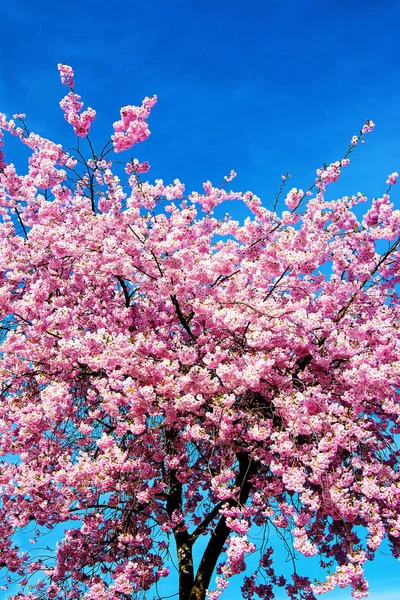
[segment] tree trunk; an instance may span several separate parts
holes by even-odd
[[[179,534],[175,535],[177,546],[179,569],[179,600],[205,600],[207,591],[210,585],[211,579],[224,546],[231,532],[226,523],[226,519],[223,515],[219,520],[213,532],[205,550],[195,577],[193,569],[192,546],[198,536],[193,538],[185,532],[187,540],[178,538]],[[239,500],[227,500],[231,506],[244,505],[249,497],[252,485],[249,480],[256,474],[258,466],[245,451],[237,453],[239,469],[234,486],[240,488]]]

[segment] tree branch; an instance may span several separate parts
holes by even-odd
[[[214,507],[203,520],[198,526],[189,536],[189,539],[193,544],[201,534],[205,531],[207,527],[218,514],[222,506],[222,501],[216,505]]]
[[[170,297],[176,313],[180,322],[191,338],[195,341],[197,339],[192,332],[186,319],[181,311],[179,304],[175,295],[171,295]]]
[[[122,277],[118,275],[116,277],[122,288],[125,300],[126,307],[129,308],[130,304],[130,296],[126,285]]]

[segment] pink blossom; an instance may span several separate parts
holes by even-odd
[[[150,113],[151,109],[157,101],[157,95],[150,98],[146,97],[142,102],[141,107],[131,106],[125,106],[120,110],[121,119],[113,124],[115,132],[111,137],[115,152],[120,152],[130,148],[136,143],[142,142],[148,138],[150,133],[146,120]]]
[[[387,180],[386,183],[390,185],[392,185],[396,184],[397,180],[399,176],[400,175],[396,172],[394,172],[389,175]]]
[[[227,182],[231,182],[237,175],[237,173],[233,170],[231,170],[229,175],[224,177],[224,180]]]
[[[65,64],[58,64],[58,69],[60,73],[61,82],[65,85],[71,89],[73,89],[74,85],[74,78],[73,80],[74,75],[73,71],[71,67]]]

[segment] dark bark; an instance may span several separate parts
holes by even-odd
[[[222,503],[218,503],[210,512],[191,535],[184,527],[184,520],[174,528],[174,534],[177,550],[179,582],[179,600],[205,600],[212,576],[225,544],[232,530],[227,526],[225,517],[221,516],[211,536],[203,555],[198,569],[195,576],[193,561],[193,545],[198,538],[207,528],[218,515]],[[247,502],[252,486],[251,480],[257,472],[259,467],[258,463],[251,458],[247,452],[241,451],[236,454],[238,469],[234,486],[240,490],[237,498],[226,500],[230,506],[242,506]],[[178,478],[176,469],[170,469],[168,473],[169,481],[169,491],[167,495],[166,508],[168,514],[171,519],[175,511],[182,514],[183,504],[183,486]],[[175,450],[174,445],[176,434],[172,429],[166,429],[166,445],[169,453],[174,454]]]
[[[194,576],[193,558],[192,551],[193,542],[189,537],[188,531],[184,529],[179,530],[179,526],[173,530],[177,549],[179,580],[179,600],[185,599],[187,591],[193,587]],[[169,492],[167,496],[166,508],[169,517],[172,518],[174,511],[182,512],[183,485],[177,478],[177,472],[174,468],[169,471]],[[171,430],[166,431],[167,447],[172,453],[174,447],[175,433]],[[182,521],[182,527],[185,522]]]
[[[189,536],[188,532],[184,530],[179,531],[179,526],[174,531],[174,536],[177,550],[179,581],[179,600],[185,600],[188,591],[192,588],[194,580],[194,573],[192,549],[193,543]],[[182,512],[182,485],[176,477],[176,470],[170,470],[170,491],[167,500],[167,512],[170,518],[175,510]]]
[[[175,295],[171,295],[170,297],[176,313],[180,322],[193,341],[196,341],[196,338],[193,333],[189,325],[190,320],[193,316],[193,311],[190,312],[187,318],[185,318],[182,312],[178,301]]]
[[[186,589],[180,583],[179,594],[179,600],[205,600],[212,576],[224,546],[232,530],[226,525],[226,519],[223,515],[219,520],[212,534],[208,544],[205,550],[192,586]],[[235,486],[240,488],[239,498],[235,500],[232,499],[227,502],[232,506],[245,504],[249,496],[252,486],[251,479],[256,474],[258,467],[257,465],[246,452],[242,451],[237,454],[239,469],[235,482]],[[194,568],[192,562],[190,567]]]
[[[177,547],[178,566],[179,578],[179,600],[186,600],[188,597],[188,593],[192,589],[194,580],[194,572],[192,548],[192,544],[188,538],[187,531],[183,532],[175,533],[175,539]]]

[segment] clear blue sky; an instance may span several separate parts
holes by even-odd
[[[159,100],[150,117],[151,138],[137,149],[137,158],[151,162],[150,179],[161,178],[169,182],[178,176],[190,190],[198,189],[207,178],[218,184],[231,169],[238,171],[237,188],[254,190],[270,207],[284,171],[293,174],[292,185],[303,188],[313,182],[316,168],[342,156],[352,135],[357,134],[365,119],[373,119],[377,124],[375,132],[367,137],[366,145],[358,148],[333,194],[348,195],[361,191],[372,197],[385,191],[387,174],[400,169],[400,82],[399,71],[400,45],[400,2],[387,0],[346,1],[302,0],[197,0],[95,1],[5,0],[0,8],[0,111],[8,113],[25,112],[31,130],[62,143],[72,139],[58,104],[66,90],[60,85],[56,66],[59,61],[74,66],[77,92],[98,114],[92,131],[95,142],[105,142],[122,105],[139,103],[145,95],[158,94]],[[396,600],[400,595],[400,563],[383,557],[369,569],[373,600]],[[347,591],[342,595],[330,594],[327,599],[351,598]],[[240,598],[231,588],[227,593],[229,598]]]

